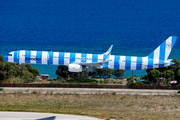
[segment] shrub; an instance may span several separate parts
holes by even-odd
[[[132,82],[132,85],[137,86],[145,86],[145,84],[143,83],[138,82],[134,82],[133,84]]]
[[[88,79],[78,78],[74,78],[66,81],[68,83],[96,83],[97,85],[98,81],[96,80]]]
[[[113,84],[116,84],[117,82],[118,81],[113,81]]]
[[[97,82],[93,82],[90,84],[94,85],[97,85]]]
[[[4,89],[5,88],[0,88],[0,91],[3,91]]]
[[[122,84],[122,81],[117,82],[120,84]]]
[[[177,93],[180,93],[180,91],[179,89]]]
[[[99,82],[100,83],[102,84],[103,82],[102,78]]]
[[[106,85],[109,81],[105,79],[104,82]]]
[[[112,95],[116,95],[116,92],[112,92]]]

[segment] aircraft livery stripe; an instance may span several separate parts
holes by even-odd
[[[170,37],[166,40],[165,53],[165,61],[167,59],[171,51],[172,37]]]
[[[166,61],[167,64],[164,65],[164,67],[170,66],[170,61]]]
[[[97,54],[93,54],[92,57],[92,62],[97,62],[98,56]]]
[[[31,56],[31,51],[25,51],[25,63],[30,63],[30,59],[29,59]]]
[[[69,65],[70,61],[70,53],[65,52],[64,55],[64,65]]]
[[[75,53],[70,53],[70,63],[76,62],[75,61]]]
[[[119,59],[120,61],[120,56],[115,55],[114,62],[114,69],[119,69],[120,68]]]
[[[109,69],[114,69],[114,55],[111,55],[109,59],[108,66]]]
[[[88,63],[92,63],[92,54],[87,54],[87,58],[86,62]]]
[[[108,68],[108,66],[109,62],[107,62],[109,61],[105,62],[102,68]],[[107,55],[103,55],[103,61],[105,61],[105,59],[109,56]]]
[[[154,54],[154,50],[153,53],[148,56],[148,68],[146,69],[152,69],[153,68],[153,64]]]
[[[148,63],[148,57],[143,57],[142,60],[143,61],[142,64],[142,69],[147,69]]]
[[[130,70],[131,66],[131,57],[130,56],[126,56],[125,65],[125,69]]]
[[[103,55],[102,54],[98,54],[98,62],[103,62]]]
[[[18,60],[19,56],[19,51],[14,51],[14,62],[19,63],[19,58]]]
[[[142,69],[142,57],[137,57],[137,61],[136,68],[138,70]]]
[[[20,50],[20,55],[19,64],[24,63],[25,63],[25,55],[24,57],[25,53],[25,50]]]
[[[125,69],[125,64],[126,56],[120,56],[120,69]]]
[[[36,64],[36,59],[35,61],[36,57],[36,51],[31,51],[30,63]]]
[[[53,52],[48,52],[48,62],[49,66],[51,64],[53,64]]]
[[[81,62],[86,62],[87,54],[82,53],[81,56],[82,60],[81,58]]]
[[[165,54],[166,42],[165,42],[161,44],[160,47],[160,54],[159,61],[160,59],[159,63],[164,63],[165,58]],[[160,64],[159,67],[164,67],[164,64]]]
[[[59,63],[58,64],[59,56],[59,52],[53,52],[53,65],[58,65]]]
[[[129,69],[133,70],[136,70],[137,57],[131,57],[131,68]]]
[[[76,57],[75,61],[79,63],[81,62],[81,53],[76,53]]]
[[[159,63],[159,58],[160,46],[154,51],[154,57],[153,64],[155,64]],[[160,65],[153,65],[153,68],[156,68]]]
[[[12,56],[8,56],[8,62],[14,62],[14,52],[15,51],[11,52]]]
[[[47,59],[48,52],[46,51],[42,51],[42,64],[47,64],[47,61],[48,57]]]
[[[64,52],[59,52],[59,65],[64,65]]]
[[[42,62],[42,51],[37,51],[36,57],[37,59],[36,64],[41,64]]]

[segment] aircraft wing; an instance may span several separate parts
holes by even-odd
[[[73,64],[78,64],[84,66],[89,67],[90,71],[93,71],[91,70],[93,66],[94,67],[102,67],[106,61],[107,62],[108,62],[111,54],[109,54],[105,60],[101,62],[94,62],[90,63],[78,62],[70,63]]]

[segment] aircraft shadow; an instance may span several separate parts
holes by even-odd
[[[56,118],[56,116],[52,116],[52,117],[43,118],[37,119],[22,119],[25,120],[55,120]]]

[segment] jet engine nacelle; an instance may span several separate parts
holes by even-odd
[[[69,64],[68,67],[69,72],[79,72],[86,71],[86,67],[84,66],[83,66],[76,64]]]

